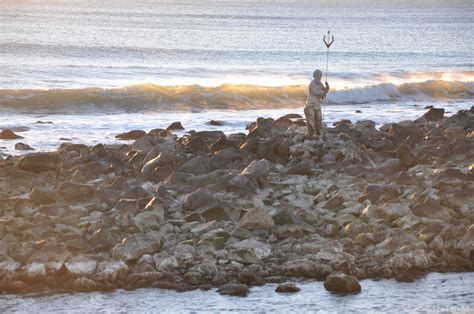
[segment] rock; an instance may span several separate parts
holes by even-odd
[[[273,220],[276,225],[297,224],[301,221],[298,216],[294,213],[294,210],[286,208],[282,209],[281,209],[271,216]]]
[[[270,229],[271,227],[276,226],[271,216],[266,213],[263,209],[259,208],[254,208],[243,215],[237,227],[238,228],[242,228],[250,230],[266,229]]]
[[[35,149],[30,146],[26,144],[20,142],[15,144],[15,149],[18,150],[26,151],[30,150],[34,150]]]
[[[398,197],[400,193],[397,187],[392,184],[387,185],[368,185],[366,188],[366,193],[360,196],[358,199],[359,202],[363,202],[368,199],[373,204],[378,204],[384,202],[389,201]]]
[[[445,212],[441,205],[437,202],[430,198],[421,203],[414,204],[411,209],[414,214],[419,217],[425,217],[435,219],[442,219],[440,220],[448,221],[450,218],[449,213]]]
[[[64,265],[69,274],[70,274],[75,277],[90,276],[94,274],[97,267],[97,263],[95,260],[82,256],[77,256],[68,260]]]
[[[213,196],[208,189],[200,188],[194,192],[187,195],[184,201],[183,205],[183,209],[187,211],[193,211],[200,208],[204,208],[206,206],[211,205],[215,203],[215,200]]]
[[[66,202],[71,203],[89,203],[93,196],[96,188],[92,185],[84,184],[79,184],[68,182],[64,182],[58,188],[57,192]]]
[[[201,156],[197,156],[197,157],[191,159],[181,166],[178,171],[186,173],[190,173],[196,175],[208,173],[210,171],[209,162],[209,158],[205,158]]]
[[[112,250],[112,256],[117,259],[128,261],[136,260],[144,254],[153,254],[155,251],[153,247],[146,241],[137,235],[132,235],[123,239],[122,243],[116,245]]]
[[[218,288],[217,292],[222,295],[240,296],[244,297],[247,296],[249,292],[249,288],[245,285],[243,284],[230,283],[223,285]]]
[[[172,123],[168,126],[166,130],[170,131],[177,130],[184,130],[184,128],[181,123],[182,122],[174,122]]]
[[[208,123],[209,125],[216,126],[222,126],[224,123],[221,121],[214,120],[210,120]]]
[[[297,175],[311,175],[312,173],[312,171],[310,163],[306,160],[304,160],[288,168],[289,169],[285,172],[288,174]]]
[[[15,139],[19,139],[23,138],[23,137],[16,134],[13,131],[9,129],[5,129],[1,131],[0,132],[0,139],[9,140]]]
[[[360,293],[361,287],[356,277],[352,276],[342,273],[331,273],[326,279],[324,283],[324,287],[329,291],[338,294]]]
[[[238,242],[235,243],[230,246],[230,248],[247,250],[251,250],[253,255],[258,259],[263,259],[271,256],[272,245],[258,241],[254,239],[245,239],[245,240]],[[242,229],[240,230],[244,230],[246,229]],[[234,233],[233,236],[235,237]]]
[[[415,164],[416,160],[414,155],[410,148],[406,145],[402,144],[394,150],[395,156],[397,156],[400,160],[400,162],[404,167],[409,168],[413,166]]]
[[[250,163],[241,173],[241,174],[249,177],[250,178],[257,180],[261,178],[266,177],[270,171],[270,164],[267,160],[263,159],[259,160],[255,160]]]
[[[417,121],[424,120],[430,122],[436,122],[443,119],[445,110],[441,108],[430,108],[422,117],[416,120]]]
[[[281,293],[292,293],[299,292],[301,289],[296,286],[295,284],[291,283],[283,283],[278,285],[275,291]]]
[[[229,190],[231,191],[235,191],[247,193],[254,193],[257,187],[255,181],[244,175],[240,174],[231,179],[228,183],[229,185]]]
[[[102,281],[109,281],[113,282],[117,279],[125,276],[129,271],[127,264],[120,260],[109,260],[100,262],[97,268],[97,274],[95,278]]]
[[[78,291],[84,292],[88,292],[93,291],[97,289],[97,283],[94,281],[88,278],[83,277],[79,277],[74,280],[73,285],[74,289]]]
[[[32,290],[28,285],[21,281],[8,281],[6,282],[0,283],[0,293],[17,294],[25,294],[31,292]]]
[[[146,132],[142,130],[133,130],[128,132],[120,133],[114,137],[120,140],[135,140],[140,138],[146,135]]]
[[[465,250],[473,252],[474,250],[474,224],[469,227],[467,231],[464,235],[458,242],[456,245],[457,250],[458,249]]]
[[[325,205],[325,209],[326,208],[332,211],[336,211],[341,209],[344,208],[344,204],[345,200],[341,195],[338,194],[336,195],[330,199],[329,199]]]
[[[30,193],[29,197],[32,202],[36,204],[43,205],[51,204],[51,203],[55,202],[56,197],[54,191],[51,190],[46,188],[39,187],[35,186]]]
[[[33,154],[23,155],[20,159],[18,164],[18,168],[22,170],[30,172],[39,173],[45,171],[54,171],[58,172],[61,169],[62,163],[60,155],[57,153],[31,153]]]

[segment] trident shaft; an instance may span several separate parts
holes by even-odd
[[[326,80],[327,82],[328,74],[328,68],[329,50],[330,46],[333,44],[334,40],[334,35],[333,37],[330,33],[330,30],[328,30],[327,37],[327,41],[326,39],[326,35],[324,35],[323,40],[327,48],[327,55],[326,72]]]

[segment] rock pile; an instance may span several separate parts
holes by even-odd
[[[260,118],[249,126],[248,134],[225,134],[220,131],[192,132],[179,138],[169,131],[182,128],[177,122],[167,130],[156,129],[147,133],[137,130],[119,135],[123,139],[135,139],[132,144],[88,146],[70,143],[62,144],[56,152],[40,152],[17,157],[11,156],[0,162],[0,293],[24,293],[32,291],[84,291],[147,287],[181,290],[218,287],[221,294],[247,295],[249,286],[298,278],[325,280],[328,290],[342,293],[361,291],[357,280],[368,278],[396,278],[404,281],[431,271],[474,271],[474,107],[445,118],[442,111],[431,111],[420,119],[385,125],[378,129],[372,121],[340,121],[327,130],[324,140],[305,139],[303,122],[290,116],[276,120]],[[280,291],[297,291],[296,286],[284,285]]]

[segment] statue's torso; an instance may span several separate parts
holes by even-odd
[[[319,106],[323,95],[323,91],[324,87],[321,81],[312,80],[309,86],[309,91],[308,98],[306,104],[308,106]]]

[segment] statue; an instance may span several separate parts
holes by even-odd
[[[320,105],[322,100],[324,99],[329,90],[329,86],[326,81],[324,86],[321,81],[322,76],[322,72],[319,70],[315,70],[313,74],[314,79],[311,82],[309,86],[309,93],[304,112],[306,119],[307,127],[307,131],[306,135],[309,137],[315,137],[317,138],[321,135],[323,127],[321,107]]]

